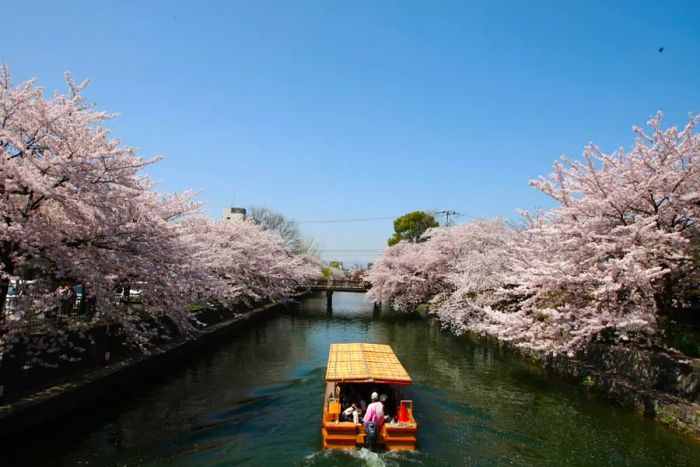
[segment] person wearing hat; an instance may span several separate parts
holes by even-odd
[[[381,401],[379,401],[379,396],[377,392],[372,392],[371,397],[372,402],[368,405],[363,421],[366,425],[371,422],[375,423],[379,431],[384,423],[384,412],[383,405]]]

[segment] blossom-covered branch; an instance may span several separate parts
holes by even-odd
[[[683,129],[661,129],[661,113],[649,122],[649,133],[635,127],[636,143],[629,152],[622,149],[607,155],[594,145],[587,146],[580,162],[563,158],[555,164],[552,175],[533,181],[532,185],[557,201],[560,206],[535,216],[524,213],[527,226],[517,230],[480,221],[453,228],[428,232],[425,244],[401,244],[386,250],[367,278],[372,282],[371,297],[376,301],[389,301],[401,309],[430,301],[433,311],[443,322],[459,332],[470,330],[531,348],[549,351],[573,351],[602,336],[621,341],[653,341],[659,313],[687,304],[698,288],[700,189],[700,138],[693,132],[697,119],[693,118]]]
[[[0,336],[0,358],[21,341],[28,355],[38,362],[45,353],[67,352],[70,336],[78,335],[98,323],[116,323],[129,341],[145,349],[155,337],[163,337],[160,323],[169,322],[184,334],[193,332],[195,322],[186,305],[203,300],[228,302],[238,297],[283,300],[306,275],[321,269],[312,261],[290,253],[279,236],[248,223],[218,223],[204,218],[192,192],[169,195],[156,192],[153,181],[141,171],[161,158],[146,160],[114,138],[104,124],[112,115],[86,104],[81,94],[88,82],[77,84],[67,75],[68,92],[47,99],[32,80],[13,87],[6,65],[0,71]],[[137,286],[141,290],[142,310],[129,305],[129,290]],[[73,287],[82,286],[80,308]],[[8,302],[8,293],[13,290],[12,304]]]

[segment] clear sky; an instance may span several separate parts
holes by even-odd
[[[115,135],[147,157],[162,154],[167,158],[151,170],[165,191],[200,189],[210,215],[218,217],[225,206],[264,205],[303,222],[302,229],[323,244],[325,259],[371,260],[392,232],[391,219],[360,222],[308,223],[304,221],[393,217],[417,209],[450,209],[472,216],[515,218],[517,208],[550,207],[549,200],[528,186],[528,179],[549,173],[554,160],[564,153],[577,158],[590,140],[607,150],[633,143],[632,125],[642,125],[658,110],[664,111],[666,124],[684,124],[689,113],[700,113],[700,2],[696,1],[317,1],[58,1],[4,0],[0,6],[3,18],[0,59],[11,67],[16,82],[33,77],[50,92],[64,88],[62,72],[69,70],[76,80],[92,79],[86,97],[101,109],[121,114],[112,124]]]

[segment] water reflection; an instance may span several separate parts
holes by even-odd
[[[332,312],[328,314],[324,295],[306,300],[297,309],[262,323],[204,354],[194,356],[177,368],[91,410],[54,426],[51,431],[31,438],[32,443],[5,448],[0,464],[5,465],[281,465],[563,465],[694,465],[700,454],[697,444],[592,395],[584,389],[564,382],[494,347],[446,333],[435,323],[386,309],[377,311],[359,295],[335,293]],[[406,392],[413,399],[420,426],[419,437],[420,453],[378,455],[361,450],[345,453],[320,451],[320,421],[326,361],[329,343],[362,341],[390,343],[416,382]]]

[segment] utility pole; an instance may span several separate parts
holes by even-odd
[[[450,215],[454,215],[458,214],[454,211],[450,210],[446,210],[446,225],[449,226],[450,226]]]
[[[446,210],[442,211],[439,211],[438,214],[444,214],[446,218],[445,226],[449,227],[451,225],[450,222],[450,216],[456,216],[460,215],[459,213],[453,210]]]

